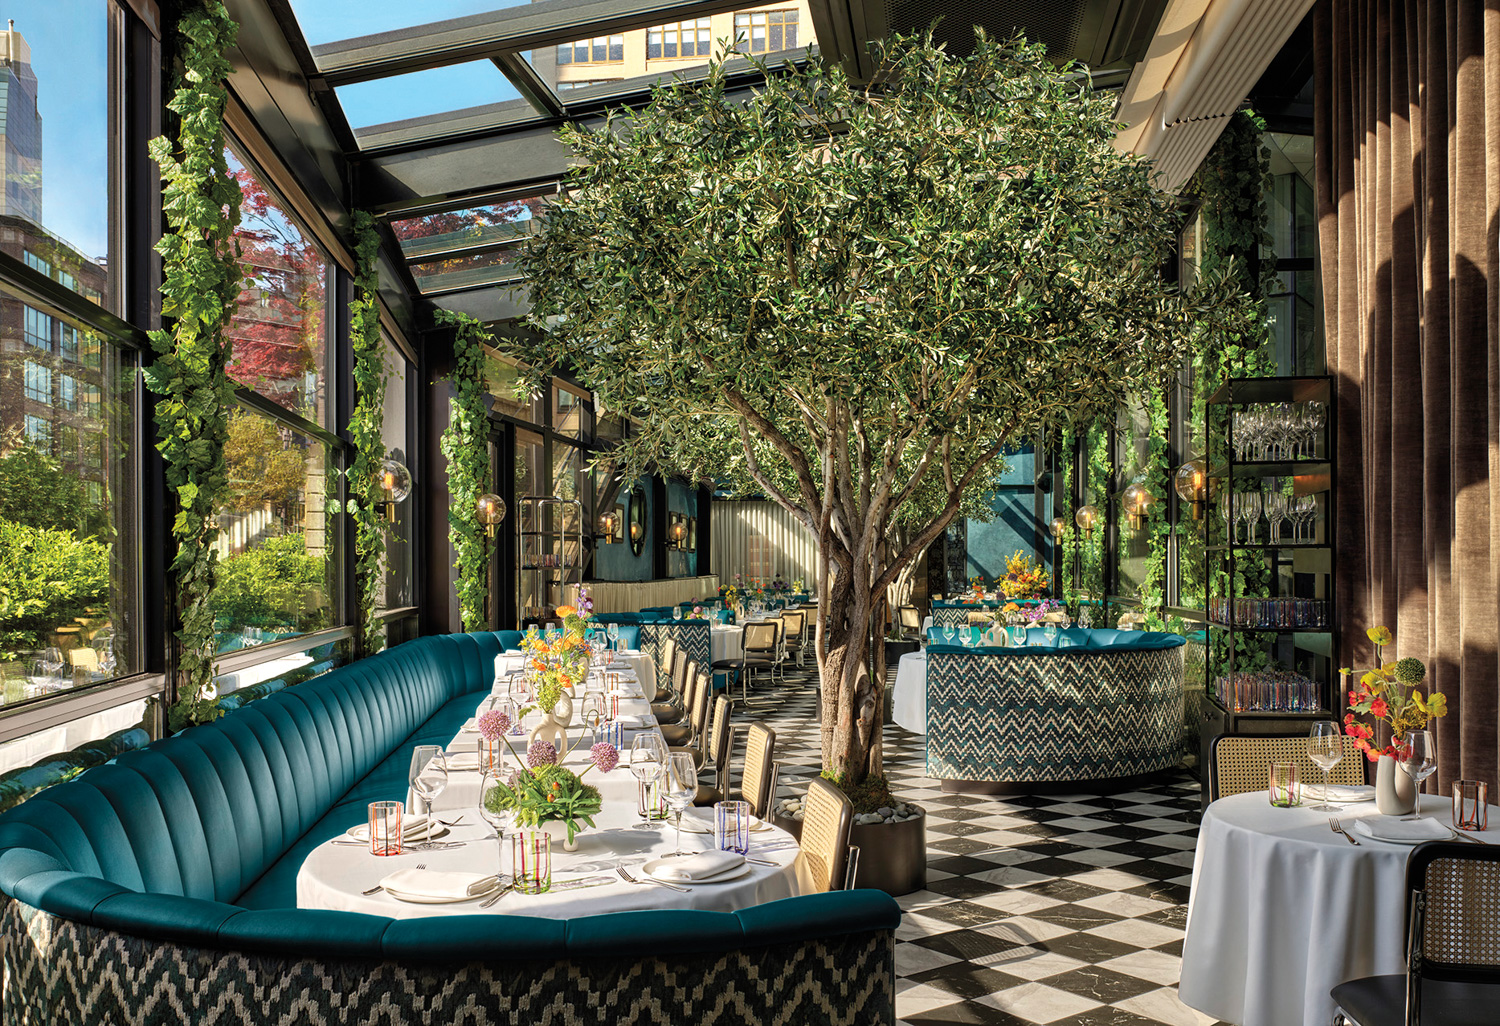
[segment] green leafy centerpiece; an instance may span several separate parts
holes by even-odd
[[[571,749],[561,752],[547,741],[534,741],[528,748],[525,763],[508,781],[493,785],[483,797],[484,806],[492,812],[512,812],[520,826],[544,830],[548,824],[558,824],[566,830],[565,850],[575,850],[577,833],[586,825],[592,828],[603,803],[598,789],[581,778],[596,767],[601,773],[609,772],[618,764],[619,750],[604,741],[591,745],[588,765],[578,774],[560,764]],[[498,736],[504,737],[503,727]]]

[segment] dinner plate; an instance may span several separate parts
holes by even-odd
[[[410,894],[389,888],[385,888],[385,893],[398,900],[410,903],[427,904],[444,904],[465,902],[485,898],[492,894],[503,885],[498,881],[486,891],[462,897],[444,897]]]
[[[1364,838],[1386,843],[1408,846],[1414,846],[1434,840],[1449,840],[1457,836],[1452,829],[1443,824],[1439,824],[1447,834],[1414,838],[1395,838],[1378,836],[1368,831],[1368,824],[1364,824],[1366,829],[1359,829],[1362,821],[1357,821],[1352,831]]]
[[[434,822],[435,830],[409,832],[403,827],[402,844],[412,844],[421,843],[445,836],[449,833],[449,829],[440,822]],[[368,824],[359,824],[346,831],[347,836],[363,843],[369,843],[369,829]]]
[[[702,834],[712,834],[714,829],[714,822],[711,811],[707,818],[701,817],[690,813],[684,814],[682,826],[685,831]],[[749,817],[751,832],[757,832],[770,829],[770,825],[757,817]]]
[[[752,866],[747,862],[708,878],[691,880],[661,879],[660,882],[675,884],[679,886],[696,886],[702,884],[714,884],[733,881],[749,874]],[[656,880],[654,870],[665,866],[676,859],[664,857],[649,861],[642,865],[641,872]]]

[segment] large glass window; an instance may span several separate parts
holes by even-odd
[[[586,440],[590,433],[590,398],[587,392],[569,385],[557,383],[554,388],[553,431],[570,439]]]
[[[328,445],[282,422],[242,407],[232,414],[225,456],[229,475],[229,494],[220,517],[218,584],[213,600],[220,651],[230,651],[327,628],[340,623],[336,521],[327,513],[327,502],[337,479],[332,476],[333,456]]]
[[[137,541],[134,526],[134,362],[132,356],[97,336],[92,337],[101,358],[97,369],[71,368],[68,376],[57,373],[30,336],[39,316],[85,333],[56,312],[42,312],[0,287],[0,595],[0,702],[13,703],[110,679],[138,670],[135,638]],[[97,397],[90,407],[92,418],[74,408],[80,392]]]
[[[114,211],[111,205],[111,86],[113,74],[110,33],[112,6],[108,0],[14,0],[5,6],[11,25],[0,48],[0,179],[0,250],[92,301],[112,306],[113,284],[119,261],[110,257]]]
[[[798,48],[799,11],[795,9],[778,10],[746,13],[737,13],[734,17],[736,48],[743,52],[758,53],[775,52]]]
[[[403,608],[414,604],[414,588],[411,537],[411,512],[414,502],[409,498],[396,506],[396,519],[386,539],[385,556],[385,586],[376,603],[383,609]],[[410,368],[404,356],[387,338],[383,343],[384,355],[389,375],[385,398],[382,437],[387,454],[392,458],[410,467],[411,459],[408,452],[407,385]]]
[[[647,59],[672,59],[710,55],[712,41],[711,36],[711,18],[703,17],[697,19],[658,26],[647,29]]]
[[[331,407],[327,386],[328,288],[331,264],[328,256],[290,214],[287,206],[269,187],[262,176],[230,147],[225,151],[230,170],[244,193],[240,226],[236,232],[245,279],[229,332],[234,347],[229,372],[237,382],[263,395],[279,405],[318,424],[327,425]]]
[[[558,45],[556,51],[557,64],[595,64],[624,62],[624,35],[616,35],[597,37]]]

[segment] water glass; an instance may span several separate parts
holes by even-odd
[[[719,850],[736,852],[743,855],[748,854],[750,843],[750,809],[748,801],[720,801],[714,805],[714,831],[715,845]]]
[[[525,894],[540,894],[549,891],[551,883],[551,837],[544,830],[536,829],[520,830],[512,836],[512,866],[515,891]]]
[[[1293,762],[1271,762],[1269,769],[1269,801],[1272,806],[1286,808],[1295,807],[1301,804],[1301,798],[1297,764]]]
[[[622,738],[623,732],[621,723],[616,719],[603,722],[597,735],[600,741],[610,744],[618,751],[622,748]]]
[[[369,843],[371,855],[379,856],[400,855],[403,851],[402,838],[404,803],[397,801],[379,801],[369,803],[368,810]]]
[[[1453,825],[1456,829],[1471,831],[1487,831],[1487,782],[1473,780],[1457,780],[1452,783],[1453,807]]]

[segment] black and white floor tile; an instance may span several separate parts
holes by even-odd
[[[1176,994],[1199,807],[1199,784],[1186,773],[1124,793],[991,797],[947,794],[924,771],[924,738],[889,724],[884,731],[886,771],[897,797],[927,809],[928,888],[898,899],[906,913],[897,935],[898,1019],[913,1026],[943,1023],[1066,1026],[1213,1026],[1214,1020],[1182,1005]],[[821,766],[814,672],[791,670],[785,684],[765,693],[773,701],[736,718],[762,719],[775,728],[782,797],[800,793]]]

